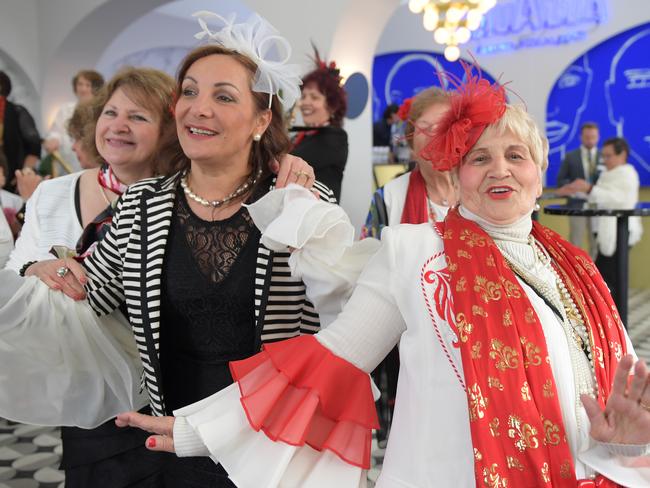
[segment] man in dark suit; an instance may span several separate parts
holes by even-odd
[[[392,146],[393,143],[392,138],[392,125],[399,121],[399,117],[397,114],[399,107],[395,104],[389,104],[384,111],[382,119],[373,124],[373,146]]]
[[[598,166],[601,159],[601,154],[597,147],[599,136],[599,129],[597,124],[593,122],[585,122],[581,128],[581,146],[577,149],[566,154],[558,173],[556,186],[560,187],[577,179],[582,179],[594,185],[598,177]],[[582,246],[586,234],[589,252],[595,251],[595,244],[589,218],[585,217],[569,217],[570,231],[569,241],[578,246]],[[568,206],[580,207],[586,202],[585,198],[568,198]]]

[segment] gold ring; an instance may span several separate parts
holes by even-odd
[[[293,172],[296,177],[296,178],[300,178],[301,176],[305,176],[308,178],[310,177],[309,173],[302,171],[295,171]]]
[[[639,401],[639,406],[645,410],[649,412],[650,412],[650,405],[648,405],[644,403],[640,400]]]

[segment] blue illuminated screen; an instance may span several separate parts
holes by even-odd
[[[372,93],[373,101],[373,120],[377,121],[381,119],[384,110],[391,102],[399,105],[405,100],[432,86],[441,86],[452,90],[454,86],[443,76],[438,77],[438,73],[449,73],[463,80],[465,73],[459,62],[449,62],[441,54],[423,51],[410,51],[384,54],[376,56],[374,60],[372,79],[374,84]],[[491,82],[495,81],[493,77],[483,70],[482,76]]]
[[[547,186],[555,186],[559,166],[566,153],[580,147],[580,127],[584,122],[593,121],[599,125],[601,145],[605,139],[616,136],[624,137],[630,145],[631,152],[629,160],[638,171],[642,185],[650,185],[650,125],[648,121],[650,106],[650,23],[645,23],[606,40],[592,48],[569,65],[556,81],[549,96],[547,108],[547,134],[550,144],[550,164],[547,176]]]

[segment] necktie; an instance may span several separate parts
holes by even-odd
[[[596,162],[592,150],[588,150],[588,164],[589,172],[588,179],[593,182],[596,172]]]

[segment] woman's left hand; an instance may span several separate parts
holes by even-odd
[[[286,187],[289,183],[295,183],[308,189],[312,188],[315,181],[315,176],[313,168],[301,158],[288,154],[282,156],[279,162],[274,160],[271,164],[271,171],[277,174],[275,189]]]
[[[645,445],[650,443],[650,375],[644,361],[639,360],[634,367],[634,374],[628,386],[628,378],[634,362],[632,355],[626,355],[620,362],[616,372],[611,394],[608,399],[604,410],[601,410],[599,403],[587,395],[580,396],[591,422],[590,436],[597,441],[607,443]]]
[[[128,426],[138,428],[156,434],[149,437],[146,442],[146,447],[150,450],[174,453],[173,426],[174,428],[175,417],[167,416],[161,417],[157,417],[141,414],[137,412],[126,412],[118,415],[115,422],[118,427],[126,427]]]

